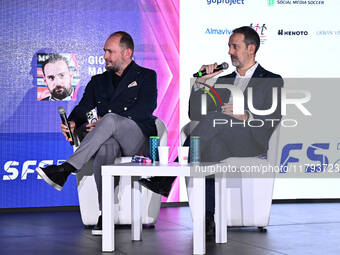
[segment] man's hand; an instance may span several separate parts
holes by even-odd
[[[66,125],[62,124],[60,124],[61,130],[63,134],[67,141],[69,141],[69,142],[73,140],[70,138],[68,138],[66,133],[70,131],[69,130]],[[68,123],[72,133],[74,132],[75,126],[75,122],[73,121],[69,121]]]
[[[90,123],[86,125],[86,130],[87,132],[91,132],[96,125],[99,121],[99,119],[100,121],[102,117],[99,116],[97,121],[92,123]]]
[[[216,67],[218,66],[217,63],[213,63],[215,64],[206,65],[202,65],[202,66],[199,71],[207,70],[206,71],[207,74],[201,77],[196,79],[196,82],[200,82],[205,83],[206,80],[211,78],[223,72],[223,70],[217,71],[218,72],[213,72]]]
[[[233,112],[233,104],[229,104],[225,103],[221,106],[222,112],[223,113],[230,116],[242,121],[248,119],[248,117],[247,113],[245,113],[242,115],[234,115]]]

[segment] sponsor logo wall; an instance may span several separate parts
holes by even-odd
[[[294,178],[288,173],[281,172],[275,182],[274,198],[280,199],[313,198],[339,198],[340,175],[336,174],[340,157],[339,146],[340,136],[336,127],[340,124],[337,118],[331,117],[338,115],[338,108],[335,103],[340,92],[339,80],[340,74],[337,61],[340,57],[340,53],[337,49],[340,44],[340,38],[338,13],[340,9],[340,4],[337,0],[309,1],[267,0],[259,1],[246,1],[242,4],[234,4],[228,5],[224,3],[199,4],[192,0],[181,2],[181,94],[184,98],[188,98],[190,93],[190,77],[204,64],[228,62],[230,67],[221,76],[234,71],[228,53],[228,40],[234,28],[246,25],[253,27],[259,34],[261,41],[261,45],[257,55],[257,60],[265,69],[281,75],[285,80],[285,89],[290,90],[299,90],[310,91],[311,99],[306,105],[307,109],[311,111],[312,116],[303,116],[298,108],[294,106],[287,107],[287,114],[283,120],[294,119],[298,125],[294,127],[281,127],[279,157],[282,165],[295,169],[301,169],[302,173]],[[187,101],[181,100],[181,113],[187,113]],[[189,121],[186,115],[181,114],[181,127]]]

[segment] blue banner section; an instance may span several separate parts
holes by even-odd
[[[2,155],[0,161],[0,208],[30,207],[63,206],[69,206],[78,205],[78,200],[76,180],[75,175],[70,176],[61,193],[51,187],[38,177],[34,169],[40,165],[59,164],[65,161],[71,154],[73,150],[69,143],[65,139],[61,133],[2,133],[0,136],[0,150]]]
[[[64,106],[67,116],[74,107],[78,103],[91,76],[104,72],[105,62],[103,58],[103,49],[105,41],[110,34],[116,31],[127,31],[133,38],[135,42],[135,55],[139,58],[144,57],[144,48],[151,48],[143,43],[142,21],[139,0],[123,1],[99,1],[85,0],[80,2],[72,0],[39,1],[14,0],[2,2],[0,9],[0,20],[3,28],[0,32],[2,46],[0,50],[0,67],[2,71],[0,78],[1,97],[0,118],[0,208],[63,206],[78,205],[75,175],[69,178],[62,192],[58,192],[42,181],[33,170],[38,166],[45,164],[58,164],[69,157],[72,152],[72,147],[65,140],[60,131],[60,118],[57,112],[58,106]],[[67,57],[69,68],[74,76],[71,82],[74,91],[71,101],[39,101],[49,96],[50,92],[43,74],[41,57],[48,53],[57,53]]]

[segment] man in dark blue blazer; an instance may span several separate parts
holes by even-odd
[[[149,136],[156,135],[155,117],[152,115],[157,105],[157,84],[155,71],[141,67],[132,60],[134,45],[132,38],[128,33],[120,31],[110,35],[104,46],[106,66],[106,72],[92,77],[86,88],[82,98],[79,103],[73,110],[68,118],[69,125],[72,132],[76,129],[84,129],[87,133],[78,148],[66,162],[59,166],[53,165],[44,168],[39,167],[35,170],[47,183],[58,190],[62,189],[70,173],[79,170],[94,155],[94,174],[98,190],[100,211],[101,209],[101,166],[105,164],[112,164],[118,156],[131,156],[145,151]],[[98,111],[99,121],[88,123],[87,113],[94,109]],[[66,138],[69,131],[65,125],[61,124],[61,129]],[[101,216],[96,227],[97,234],[101,234]]]
[[[200,89],[195,91],[194,87],[190,98],[189,115],[191,120],[196,120],[200,121],[197,127],[192,131],[191,135],[201,137],[201,144],[203,151],[201,149],[201,161],[206,162],[218,162],[226,158],[233,156],[256,156],[267,152],[269,139],[276,126],[279,122],[281,118],[281,106],[280,101],[283,82],[282,77],[266,70],[256,62],[248,71],[248,77],[243,78],[239,73],[235,72],[218,78],[215,84],[232,84],[243,92],[245,105],[244,104],[245,113],[242,115],[234,115],[232,111],[233,107],[230,90],[219,88],[215,89],[222,101],[222,105],[216,106],[214,101],[208,97],[207,104],[208,114],[201,116],[201,96],[204,92]],[[269,114],[263,115],[259,115],[251,111],[248,107],[248,97],[252,97],[252,106],[257,110],[266,110],[276,106],[276,108]],[[196,81],[198,86],[204,82]],[[248,95],[250,88],[252,95]],[[239,85],[235,85],[238,81]],[[220,143],[221,147],[217,147]]]
[[[260,38],[256,31],[249,27],[241,27],[234,30],[229,40],[229,54],[231,58],[232,65],[236,67],[236,71],[228,75],[220,77],[216,80],[214,87],[218,84],[231,84],[244,94],[244,114],[233,114],[233,102],[237,100],[232,98],[228,89],[222,88],[214,88],[221,100],[220,104],[215,105],[216,100],[207,97],[207,115],[201,115],[201,98],[207,89],[206,79],[207,80],[219,74],[224,70],[214,72],[218,64],[203,65],[199,71],[206,70],[206,75],[197,79],[192,89],[190,97],[189,115],[191,120],[198,120],[199,124],[192,130],[191,136],[200,136],[200,152],[201,162],[218,162],[231,156],[244,157],[249,157],[263,155],[267,152],[270,137],[281,118],[280,90],[283,86],[283,81],[281,77],[264,69],[255,60],[255,56],[260,44]],[[169,192],[174,178],[154,177],[147,179],[143,179],[139,182],[144,186],[156,192],[166,196]],[[214,234],[213,222],[214,208],[214,180],[209,178],[206,185],[207,235]],[[265,116],[258,114],[257,110],[269,110]],[[247,104],[248,98],[252,99],[253,108],[249,109]],[[190,145],[190,137],[185,142],[186,147]],[[222,120],[221,124],[217,125],[215,120]]]

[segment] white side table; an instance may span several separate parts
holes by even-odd
[[[193,209],[193,254],[205,254],[206,247],[205,224],[205,178],[200,177],[193,175],[192,168],[188,165],[180,165],[177,163],[170,163],[167,165],[134,163],[125,163],[112,165],[102,166],[102,213],[103,224],[102,247],[102,252],[112,252],[115,248],[114,244],[115,240],[114,233],[114,176],[131,176],[132,180],[131,184],[132,186],[131,198],[132,240],[137,241],[141,241],[142,231],[141,200],[141,187],[138,181],[140,176],[183,176],[192,178],[193,184],[193,201],[189,201]],[[216,243],[227,243],[226,199],[226,178],[215,178],[215,210],[216,232]]]

